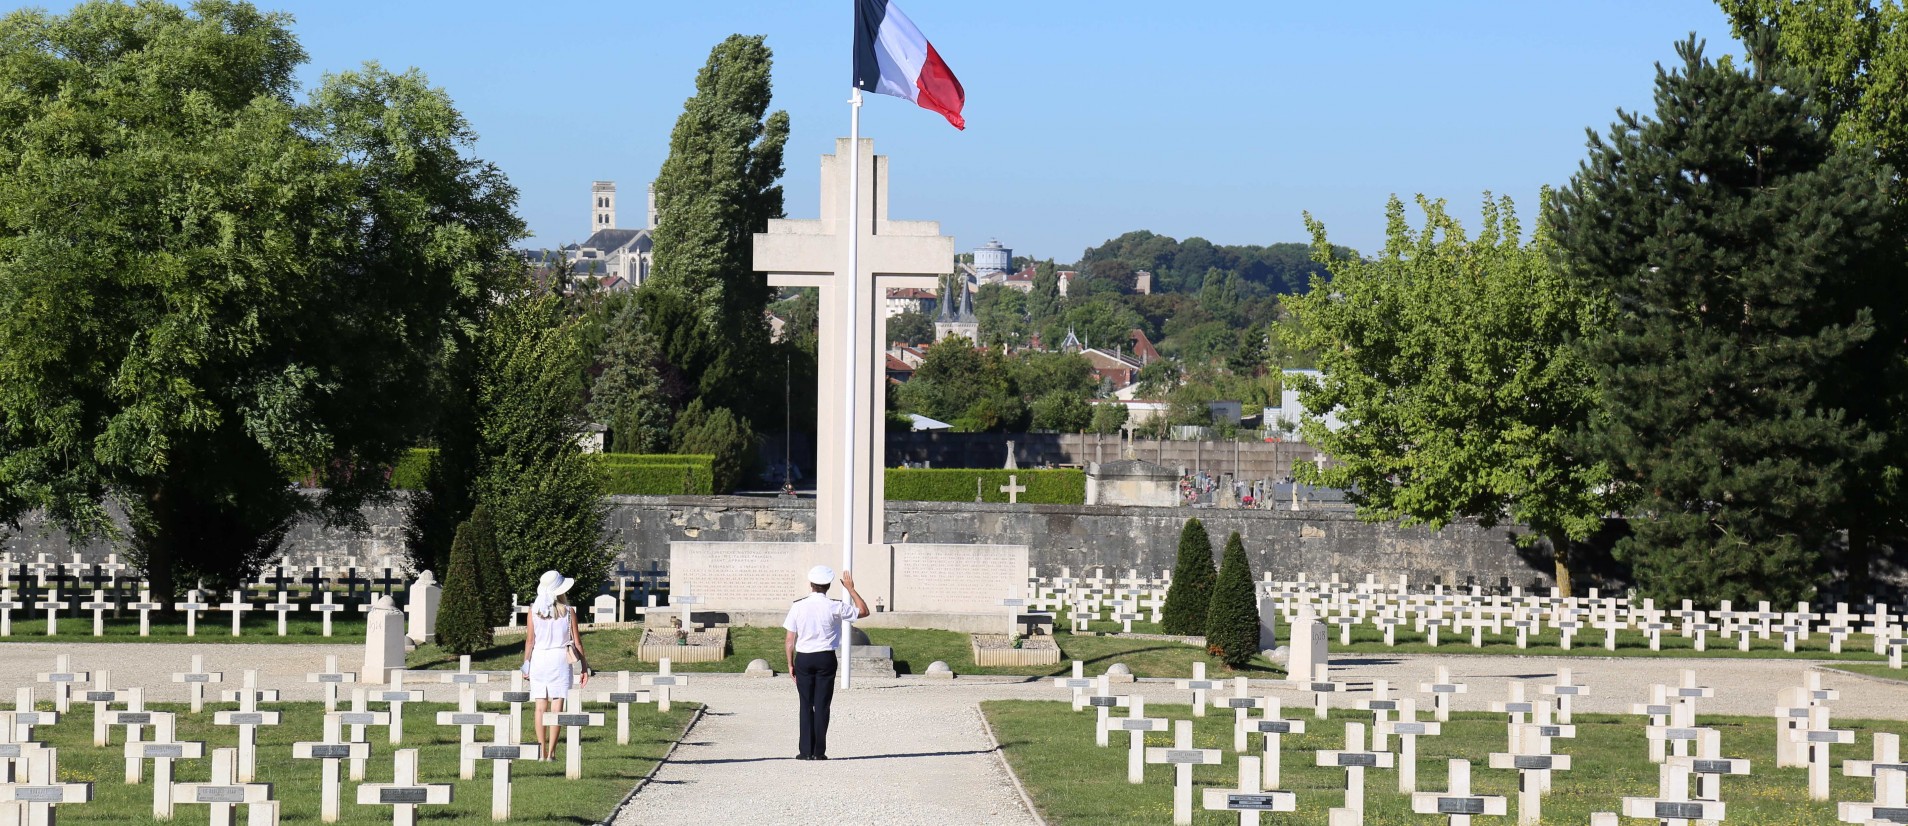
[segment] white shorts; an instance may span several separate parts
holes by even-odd
[[[531,699],[566,699],[573,679],[572,669],[568,659],[568,647],[540,648],[533,651],[529,666],[530,694]]]

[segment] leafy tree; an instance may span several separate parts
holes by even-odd
[[[1027,425],[1027,405],[1018,389],[1007,357],[997,351],[976,349],[971,341],[961,336],[951,336],[927,348],[924,360],[912,378],[897,390],[897,403],[905,410],[949,423],[964,431],[1017,430]]]
[[[1053,318],[1064,309],[1064,304],[1059,294],[1057,269],[1051,260],[1037,266],[1036,273],[1026,298],[1025,307],[1030,324],[1038,327]],[[1051,344],[1057,344],[1059,340],[1055,339]]]
[[[643,291],[672,292],[686,301],[691,312],[678,336],[694,339],[663,351],[693,384],[695,395],[710,406],[758,414],[780,412],[773,395],[755,392],[764,373],[775,373],[762,364],[769,338],[764,312],[772,290],[752,266],[752,234],[766,230],[766,220],[783,217],[783,191],[779,184],[790,123],[785,111],[770,113],[772,55],[762,36],[733,35],[713,48],[674,127],[668,155],[655,181],[658,215],[654,244],[655,271]]]
[[[1044,397],[1058,393],[1071,394],[1083,397],[1090,396],[1097,387],[1098,379],[1093,372],[1092,365],[1086,358],[1074,353],[1029,351],[1021,353],[1006,362],[1010,369],[1015,386],[1023,396],[1031,399]]]
[[[1086,430],[1093,418],[1093,408],[1084,395],[1062,391],[1035,398],[1031,405],[1032,429],[1066,433]]]
[[[667,448],[674,416],[663,387],[660,370],[661,352],[656,337],[646,329],[639,305],[633,301],[622,301],[610,319],[608,334],[598,361],[602,368],[592,384],[587,412],[591,419],[608,425],[612,434],[611,450],[620,453],[660,453]]]
[[[1114,403],[1101,403],[1093,406],[1090,428],[1092,432],[1104,435],[1120,432],[1128,420],[1129,412],[1125,405]]]
[[[1166,634],[1183,635],[1200,635],[1206,632],[1211,595],[1216,577],[1209,536],[1202,523],[1195,517],[1185,523],[1178,544],[1175,569],[1162,610],[1162,629]]]
[[[1026,314],[1027,295],[1019,290],[999,283],[982,284],[974,297],[974,307],[982,337],[982,345],[989,346],[1026,344],[1030,327]]]
[[[232,586],[273,554],[295,517],[314,512],[337,525],[361,525],[359,506],[384,492],[383,469],[423,436],[432,409],[417,397],[447,353],[460,309],[481,300],[523,227],[511,213],[515,193],[495,168],[469,155],[473,136],[447,96],[414,71],[395,75],[375,66],[324,77],[306,104],[293,101],[294,73],[306,57],[283,14],[266,14],[243,2],[202,2],[187,10],[159,3],[83,2],[63,16],[29,8],[0,19],[0,24],[0,214],[0,507],[0,523],[40,508],[71,535],[125,539],[164,604],[184,580]],[[310,479],[323,490],[316,497],[290,487],[293,479]],[[130,533],[115,526],[107,502],[123,508]]]
[[[738,416],[726,408],[705,409],[700,399],[690,405],[676,423],[673,438],[674,449],[679,454],[713,454],[712,479],[713,489],[719,493],[731,492],[750,479],[757,470],[756,436],[749,420]]]
[[[1599,402],[1592,371],[1572,342],[1596,329],[1601,302],[1551,266],[1551,229],[1541,222],[1526,245],[1510,199],[1495,202],[1485,197],[1481,232],[1473,240],[1438,200],[1417,199],[1425,215],[1423,229],[1413,232],[1397,197],[1387,202],[1387,243],[1373,258],[1332,259],[1323,224],[1306,217],[1322,259],[1330,262],[1331,287],[1288,299],[1293,347],[1317,352],[1324,382],[1300,389],[1308,410],[1337,410],[1349,426],[1335,432],[1314,421],[1303,425],[1304,438],[1337,460],[1333,468],[1300,467],[1300,478],[1346,489],[1365,518],[1441,526],[1463,516],[1491,526],[1508,519],[1522,522],[1551,543],[1557,585],[1570,592],[1570,544],[1595,532],[1610,509],[1607,468],[1572,442]]]
[[[888,337],[891,341],[912,344],[924,344],[933,342],[935,334],[933,320],[924,314],[910,311],[902,313],[888,319]]]
[[[1252,571],[1239,534],[1235,530],[1228,538],[1210,599],[1205,633],[1208,649],[1230,669],[1242,669],[1258,651],[1260,620]]]
[[[490,646],[493,640],[493,630],[488,612],[482,601],[482,584],[476,544],[470,522],[458,526],[452,548],[449,568],[444,579],[436,628],[437,642],[447,652],[458,655],[467,655]]]
[[[612,553],[602,526],[606,513],[598,470],[574,438],[582,392],[577,366],[583,359],[577,321],[567,315],[561,296],[525,288],[510,294],[492,316],[482,338],[476,396],[479,427],[479,473],[473,484],[476,504],[487,508],[512,592],[530,595],[542,571],[556,569],[576,579],[583,593],[593,592],[608,569]]]
[[[1880,430],[1841,394],[1870,382],[1864,348],[1899,346],[1873,340],[1875,300],[1889,300],[1895,264],[1899,241],[1885,236],[1891,209],[1883,189],[1884,171],[1871,151],[1843,151],[1808,79],[1776,61],[1766,34],[1750,38],[1754,71],[1710,62],[1694,39],[1678,45],[1681,68],[1657,72],[1654,118],[1623,111],[1607,139],[1591,135],[1589,159],[1557,200],[1553,218],[1565,276],[1615,297],[1607,334],[1587,340],[1585,352],[1603,387],[1602,405],[1591,421],[1591,448],[1640,499],[1632,535],[1614,550],[1635,569],[1645,593],[1660,599],[1795,601],[1808,598],[1827,576],[1821,553],[1866,494],[1854,483],[1882,446]]]

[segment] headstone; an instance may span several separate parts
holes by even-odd
[[[1128,695],[1128,717],[1108,719],[1103,727],[1109,731],[1126,731],[1129,735],[1127,783],[1137,785],[1143,783],[1143,772],[1145,752],[1145,733],[1166,730],[1168,721],[1163,718],[1147,718],[1144,713],[1145,709],[1144,697],[1137,695]]]
[[[144,760],[153,760],[153,813],[155,818],[168,821],[173,815],[173,761],[181,759],[195,760],[204,758],[204,742],[177,742],[175,717],[172,713],[150,712],[155,733],[153,740],[148,742],[128,742],[125,746],[125,755],[129,765]]]
[[[423,701],[423,693],[418,690],[407,690],[403,688],[404,669],[400,668],[389,670],[389,682],[386,688],[373,692],[370,696],[371,701],[387,703],[390,715],[389,730],[389,742],[393,745],[401,744],[403,736],[403,703]]]
[[[257,672],[253,670],[246,670],[244,688],[237,692],[239,707],[238,711],[220,711],[215,713],[214,724],[222,726],[235,726],[239,730],[237,754],[237,778],[239,783],[251,783],[255,777],[257,764],[257,729],[261,726],[275,726],[281,722],[281,713],[274,711],[260,711],[257,706],[261,692],[256,690]]]
[[[1232,789],[1208,788],[1203,791],[1203,808],[1209,811],[1230,811],[1237,812],[1241,826],[1257,826],[1260,822],[1260,812],[1291,812],[1296,810],[1296,795],[1286,791],[1267,791],[1260,770],[1260,758],[1247,756],[1239,758],[1238,785]]]
[[[191,672],[176,672],[171,675],[173,682],[186,684],[192,713],[197,714],[203,711],[205,686],[223,682],[223,672],[207,672],[203,670],[202,655],[194,654],[191,658]]]
[[[1302,608],[1297,619],[1292,625],[1287,666],[1287,680],[1298,683],[1326,680],[1328,673],[1328,653],[1327,632],[1325,626],[1318,621],[1309,605]]]
[[[1264,787],[1277,788],[1280,784],[1282,749],[1282,737],[1287,734],[1305,734],[1305,722],[1300,719],[1282,719],[1278,698],[1269,696],[1261,717],[1249,721],[1250,730],[1263,736],[1262,783]]]
[[[57,805],[89,802],[94,798],[91,782],[71,783],[59,783],[56,770],[56,752],[49,748],[37,748],[24,756],[26,767],[24,778],[16,778],[16,782],[0,784],[0,805],[0,809],[16,815],[15,822],[32,826],[54,826]]]
[[[403,617],[389,596],[377,598],[367,616],[364,664],[360,672],[360,678],[363,682],[376,684],[385,682],[389,671],[404,668],[406,650]]]
[[[536,744],[516,744],[503,726],[495,727],[492,743],[469,743],[462,747],[466,760],[479,759],[489,761],[492,766],[492,801],[491,814],[493,821],[502,822],[510,820],[512,804],[511,762],[517,760],[537,760],[540,756],[540,746]]]
[[[392,718],[389,712],[373,712],[368,709],[366,689],[355,688],[352,695],[351,708],[347,711],[329,713],[327,717],[336,717],[341,725],[346,727],[349,734],[347,742],[368,742],[365,729],[369,726],[389,726]],[[350,780],[359,781],[364,780],[366,759],[353,755],[350,759]]]
[[[1436,666],[1434,680],[1429,683],[1421,683],[1419,691],[1432,694],[1434,719],[1441,723],[1449,721],[1453,696],[1468,692],[1468,685],[1455,682],[1451,679],[1448,666]]]
[[[1447,792],[1420,792],[1412,795],[1412,812],[1422,814],[1444,815],[1449,826],[1469,826],[1473,816],[1503,816],[1507,810],[1507,801],[1501,796],[1473,795],[1470,786],[1470,765],[1468,760],[1454,759],[1448,761]]]
[[[1666,763],[1659,768],[1659,793],[1655,798],[1622,797],[1622,813],[1625,817],[1651,819],[1667,826],[1688,826],[1693,821],[1721,821],[1725,819],[1726,806],[1720,801],[1696,801],[1691,798],[1688,791],[1690,772],[1688,767]]]
[[[406,607],[408,636],[413,643],[421,645],[434,641],[438,608],[441,600],[441,587],[436,584],[433,573],[425,569],[408,589]]]
[[[1174,745],[1170,747],[1153,747],[1145,749],[1145,763],[1173,765],[1175,769],[1173,800],[1173,823],[1177,826],[1190,826],[1192,819],[1192,771],[1194,765],[1215,765],[1221,762],[1221,752],[1216,749],[1194,749],[1192,742],[1192,721],[1179,719],[1174,725]]]
[[[1387,752],[1367,751],[1365,747],[1365,726],[1361,723],[1346,723],[1345,746],[1340,750],[1321,750],[1316,753],[1316,764],[1321,767],[1343,768],[1346,773],[1344,808],[1356,813],[1361,821],[1364,809],[1365,773],[1366,768],[1393,768],[1394,756]]]
[[[1258,647],[1261,653],[1269,657],[1278,647],[1277,634],[1277,601],[1271,596],[1261,596],[1258,601],[1259,630]]]
[[[1175,680],[1174,686],[1181,690],[1189,690],[1193,691],[1192,709],[1195,717],[1205,717],[1207,692],[1218,688],[1222,685],[1221,681],[1206,679],[1206,662],[1195,660],[1192,664],[1192,678]]]
[[[52,684],[56,712],[63,714],[69,710],[72,694],[72,688],[76,683],[88,681],[90,677],[89,672],[73,672],[70,667],[70,659],[68,655],[56,655],[56,663],[53,671],[36,675],[38,682]]]
[[[487,698],[490,703],[506,703],[510,706],[508,728],[511,743],[521,742],[522,720],[522,706],[532,701],[525,685],[525,676],[522,671],[511,671],[510,686],[507,690],[490,692]]]
[[[204,804],[210,807],[210,826],[235,826],[237,805],[246,805],[249,810],[255,807],[273,812],[270,822],[276,822],[275,805],[269,805],[272,786],[238,780],[239,758],[236,749],[217,749],[213,752],[211,781],[201,783],[176,783],[173,787],[173,800],[175,804]],[[257,818],[249,817],[252,812],[248,810],[248,823]]]
[[[616,731],[617,743],[621,745],[627,745],[629,741],[629,705],[651,702],[651,692],[632,690],[630,683],[630,672],[620,671],[615,674],[617,686],[612,690],[599,692],[597,698],[598,702],[614,704],[617,709]]]
[[[658,711],[669,712],[672,689],[688,684],[688,676],[672,673],[670,658],[662,658],[659,663],[659,672],[655,674],[647,674],[639,676],[639,685],[649,688],[658,706]]]
[[[455,725],[460,727],[459,744],[460,751],[459,770],[459,779],[474,779],[477,759],[467,747],[476,743],[475,731],[478,727],[487,726],[497,729],[504,728],[507,724],[505,714],[477,711],[474,692],[461,695],[457,710],[437,713],[436,722],[440,725]]]
[[[1416,720],[1416,705],[1414,700],[1406,698],[1398,700],[1398,720],[1376,722],[1374,729],[1381,735],[1396,736],[1399,740],[1399,752],[1397,758],[1398,787],[1400,794],[1410,795],[1418,792],[1416,780],[1417,760],[1417,738],[1421,736],[1436,736],[1441,734],[1441,723]]]
[[[394,755],[395,767],[392,782],[387,784],[362,784],[357,787],[357,803],[361,805],[387,805],[392,807],[393,826],[416,826],[418,805],[447,805],[453,801],[453,788],[452,784],[424,784],[418,776],[418,749],[401,749]]]
[[[255,609],[245,598],[242,589],[234,588],[230,594],[227,602],[217,606],[221,610],[227,611],[231,616],[231,636],[237,637],[242,635],[242,628],[243,614]]]
[[[340,760],[362,760],[369,758],[370,746],[367,742],[345,740],[342,735],[342,723],[338,714],[328,712],[323,723],[323,739],[319,741],[302,741],[293,743],[293,759],[317,759],[322,761],[321,778],[321,820],[331,824],[339,819],[341,811],[342,783],[340,775]]]
[[[565,728],[565,777],[572,780],[581,778],[583,761],[581,748],[580,731],[581,727],[592,727],[604,725],[604,715],[600,713],[566,712],[546,713],[545,724]]]
[[[323,671],[307,674],[307,682],[322,684],[326,713],[337,711],[338,692],[342,684],[357,681],[357,673],[340,671],[338,667],[338,659],[336,655],[327,655]]]

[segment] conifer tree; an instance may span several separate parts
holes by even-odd
[[[460,531],[466,528],[470,531],[474,550],[479,596],[488,623],[493,627],[507,625],[513,609],[509,575],[496,541],[495,530],[490,518],[488,507],[480,505],[474,509],[470,518]]]
[[[1615,551],[1632,565],[1644,593],[1662,599],[1794,602],[1808,597],[1827,577],[1822,552],[1867,493],[1852,482],[1883,446],[1880,429],[1857,401],[1874,379],[1862,366],[1877,346],[1872,301],[1891,292],[1878,280],[1877,251],[1889,222],[1883,171],[1870,152],[1842,150],[1833,137],[1834,117],[1814,98],[1809,78],[1777,64],[1766,36],[1749,37],[1754,69],[1710,62],[1694,38],[1678,46],[1682,66],[1657,73],[1654,117],[1622,112],[1607,139],[1591,135],[1589,158],[1555,204],[1556,239],[1568,276],[1613,296],[1615,309],[1605,332],[1584,342],[1603,389],[1601,408],[1592,418],[1590,446],[1610,462],[1614,479],[1638,494],[1629,537]]]
[[[482,586],[476,538],[472,523],[468,521],[458,527],[451,549],[450,566],[445,575],[436,629],[438,644],[451,654],[468,655],[489,646],[493,640],[493,627],[482,600]]]
[[[1245,666],[1257,651],[1260,621],[1252,572],[1241,538],[1237,532],[1232,532],[1228,538],[1210,601],[1207,620],[1206,639],[1209,651],[1220,658],[1227,667],[1236,670]]]
[[[659,370],[661,355],[657,337],[647,329],[639,304],[631,300],[620,300],[607,321],[608,330],[599,360],[602,369],[591,385],[588,413],[591,419],[609,426],[611,434],[610,451],[618,453],[659,453],[667,448],[673,419]]]
[[[1167,634],[1192,636],[1205,633],[1211,594],[1216,576],[1208,532],[1196,517],[1187,520],[1180,537],[1173,577],[1162,611],[1162,629]]]

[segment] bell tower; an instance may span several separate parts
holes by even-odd
[[[591,188],[592,202],[592,217],[589,235],[601,230],[616,228],[616,187],[614,181],[594,181]]]

